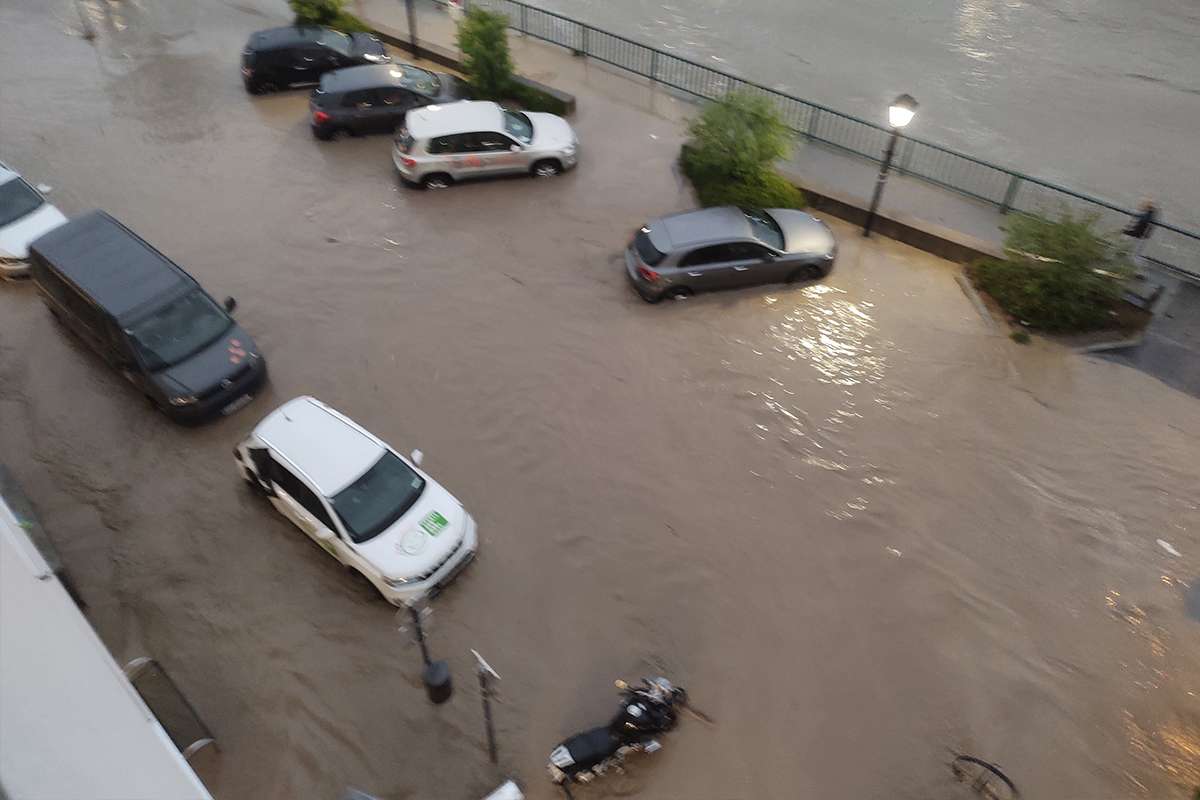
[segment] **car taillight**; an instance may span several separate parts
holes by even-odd
[[[647,281],[652,283],[657,281],[660,277],[659,273],[645,266],[638,266],[637,269],[638,273]]]
[[[406,167],[412,168],[416,166],[416,160],[412,158],[408,157],[402,157],[401,160],[402,164]]]
[[[330,120],[330,114],[318,110],[313,112],[312,118],[314,124],[322,124]]]

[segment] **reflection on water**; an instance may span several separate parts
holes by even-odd
[[[847,386],[863,383],[876,383],[884,377],[885,359],[877,353],[872,339],[876,327],[867,312],[871,307],[870,302],[854,303],[838,296],[846,294],[844,290],[822,285],[804,288],[796,308],[784,315],[784,321],[771,325],[770,332],[776,343],[774,348],[792,360],[806,360],[821,376],[822,381]]]
[[[1189,790],[1200,785],[1200,720],[1193,719],[1189,721],[1173,720],[1151,728],[1145,728],[1138,724],[1131,712],[1126,711],[1125,716],[1127,736],[1131,753],[1149,766],[1161,771],[1172,781]],[[1145,789],[1143,784],[1127,773],[1128,778],[1140,788]]]

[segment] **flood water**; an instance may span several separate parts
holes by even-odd
[[[237,56],[249,32],[287,21],[282,2],[90,1],[98,38],[84,42],[73,3],[12,0],[0,7],[0,70],[5,74],[0,157],[42,183],[68,214],[103,207],[192,271],[215,296],[236,295],[239,321],[267,353],[273,378],[264,395],[234,416],[194,431],[172,426],[56,324],[29,285],[0,285],[0,456],[30,496],[118,662],[149,654],[167,667],[218,737],[220,756],[197,766],[217,798],[332,798],[350,784],[388,798],[478,799],[507,771],[522,777],[533,800],[557,797],[542,775],[547,752],[564,736],[605,721],[615,708],[611,679],[661,672],[682,683],[713,724],[686,717],[659,752],[577,797],[727,800],[814,798],[973,798],[949,773],[950,749],[998,762],[1029,798],[1187,798],[1200,780],[1200,625],[1187,609],[1200,567],[1200,404],[1126,366],[1077,356],[1044,342],[1020,347],[988,327],[959,290],[952,265],[832,221],[842,251],[832,276],[808,287],[768,287],[649,307],[626,288],[618,254],[629,233],[647,219],[692,203],[670,168],[682,136],[677,124],[578,86],[582,166],[555,181],[506,180],[425,193],[397,185],[385,136],[317,144],[307,130],[305,92],[251,99],[240,87]],[[229,451],[263,414],[295,394],[315,394],[403,450],[422,448],[426,467],[480,522],[481,556],[436,602],[430,648],[452,666],[457,692],[449,705],[431,708],[420,690],[418,656],[395,629],[392,611],[240,484]],[[469,648],[480,650],[500,673],[500,769],[488,767]]]
[[[534,4],[819,103],[884,124],[887,104],[901,91],[914,95],[922,105],[910,133],[980,158],[1130,206],[1146,193],[1159,199],[1167,221],[1200,230],[1200,171],[1195,158],[1200,118],[1200,6],[1192,0],[924,0],[898,3],[891,0],[668,0],[540,0]]]

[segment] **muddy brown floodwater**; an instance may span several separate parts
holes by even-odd
[[[73,3],[12,0],[0,7],[1,157],[54,190],[67,213],[104,207],[192,271],[214,294],[237,296],[240,320],[269,355],[273,380],[265,395],[232,417],[194,431],[171,426],[55,324],[29,285],[0,285],[0,456],[27,489],[89,605],[88,615],[119,660],[148,653],[168,667],[219,737],[220,757],[198,765],[217,798],[333,798],[348,784],[388,797],[472,800],[497,781],[487,764],[468,648],[480,649],[503,676],[497,717],[503,770],[521,775],[535,800],[554,796],[541,771],[555,741],[612,713],[611,679],[661,671],[684,684],[715,725],[687,718],[661,751],[580,798],[965,798],[950,778],[948,748],[999,762],[1030,798],[1184,797],[1200,779],[1200,625],[1187,614],[1186,596],[1200,572],[1200,405],[1135,370],[1039,344],[1022,348],[986,327],[960,292],[951,266],[887,240],[867,242],[835,222],[843,253],[831,278],[811,287],[759,289],[648,307],[624,286],[618,249],[638,223],[691,202],[670,168],[681,134],[677,125],[581,85],[577,125],[585,147],[581,169],[555,181],[506,180],[423,194],[396,185],[385,136],[317,144],[306,129],[304,92],[250,99],[239,86],[236,58],[249,31],[286,21],[283,2],[94,1],[98,38],[84,42]],[[423,448],[427,466],[480,520],[481,557],[436,603],[433,654],[450,659],[458,689],[450,705],[431,708],[420,691],[416,654],[394,629],[392,611],[239,484],[229,449],[273,405],[302,392],[323,398],[402,449]]]

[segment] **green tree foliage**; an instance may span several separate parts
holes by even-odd
[[[1120,298],[1122,284],[1133,271],[1126,249],[1096,230],[1097,217],[1093,215],[1076,216],[1064,209],[1057,219],[1019,214],[1006,226],[1005,259],[988,259],[973,265],[971,275],[977,285],[993,297],[1007,313],[1032,328],[1053,332],[1071,332],[1091,330],[1111,324],[1113,309]]]
[[[701,113],[689,126],[690,164],[695,173],[744,181],[755,179],[773,170],[774,163],[790,154],[792,132],[783,121],[771,100],[764,96],[738,92],[706,105]]]
[[[502,100],[513,94],[513,65],[507,39],[508,20],[504,15],[473,6],[459,23],[457,30],[457,44],[463,55],[462,66],[474,95],[480,99]]]
[[[745,93],[734,93],[724,99],[708,104],[689,127],[690,140],[684,145],[680,159],[681,168],[693,184],[700,202],[703,206],[730,205],[765,208],[778,207],[803,208],[806,199],[797,188],[775,171],[773,164],[790,153],[792,134],[769,98]]]
[[[290,5],[296,16],[295,23],[321,25],[345,32],[370,31],[368,26],[344,8],[345,0],[289,0]]]

